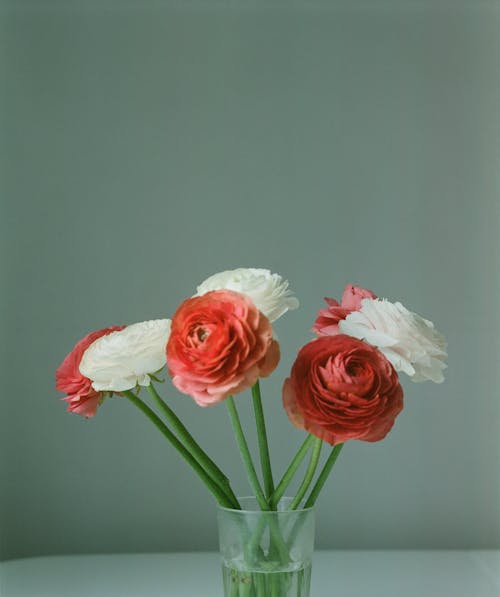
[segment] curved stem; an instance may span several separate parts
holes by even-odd
[[[257,381],[252,388],[252,395],[257,431],[260,458],[264,485],[265,496],[268,501],[274,491],[274,483],[272,473],[267,435],[261,395],[259,381]]]
[[[234,508],[240,509],[238,501],[231,487],[228,479],[216,464],[199,445],[184,425],[171,408],[161,397],[152,383],[146,388],[164,415],[167,421],[182,443],[208,474],[221,488],[228,496],[233,503]]]
[[[193,469],[217,500],[220,505],[229,508],[234,506],[227,496],[205,471],[189,452],[180,442],[157,415],[137,396],[132,391],[128,390],[121,393],[127,398],[142,412],[143,412],[180,454]]]
[[[308,498],[305,503],[304,508],[308,508],[313,506],[317,500],[318,496],[324,485],[329,475],[344,444],[341,443],[334,446]]]
[[[226,400],[226,402],[234,432],[241,456],[246,469],[248,479],[261,509],[266,511],[270,509],[259,482],[255,468],[253,464],[249,448],[243,432],[241,424],[236,408],[233,397],[229,396]]]
[[[309,435],[304,441],[289,466],[271,497],[271,504],[273,508],[275,508],[284,494],[292,479],[307,453],[311,444],[314,440],[314,436]]]
[[[300,505],[305,494],[311,483],[317,468],[322,446],[322,440],[318,438],[315,438],[313,444],[312,452],[310,462],[303,481],[297,493],[290,506],[290,510],[295,510]]]

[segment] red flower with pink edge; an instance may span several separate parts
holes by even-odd
[[[341,333],[338,326],[338,322],[346,318],[351,312],[360,310],[362,299],[367,298],[374,299],[378,297],[370,290],[358,286],[354,286],[346,283],[340,304],[336,299],[324,297],[328,307],[318,311],[318,316],[312,329],[318,336],[328,336]]]
[[[185,300],[178,308],[172,319],[170,339],[167,344],[167,362],[173,384],[182,392],[191,395],[200,406],[207,406],[222,401],[230,395],[239,393],[255,384],[259,377],[266,377],[275,369],[279,360],[279,344],[274,340],[271,323],[247,296],[231,290],[218,290]]]

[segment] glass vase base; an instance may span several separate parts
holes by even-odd
[[[287,571],[270,572],[256,571],[242,571],[223,564],[222,571],[224,590],[224,597],[310,597],[311,564],[304,567]]]

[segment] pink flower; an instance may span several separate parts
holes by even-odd
[[[403,408],[403,393],[396,371],[380,351],[360,340],[342,334],[312,340],[301,349],[292,368],[290,377],[286,379],[283,388],[283,404],[289,418],[296,427],[306,430],[323,440],[333,445],[354,439],[373,442],[383,439],[393,426],[395,418]]]
[[[80,371],[79,367],[84,353],[89,346],[100,337],[107,335],[115,331],[121,330],[126,326],[113,326],[92,332],[79,341],[65,358],[59,367],[56,372],[56,389],[67,394],[62,400],[66,401],[68,405],[67,411],[75,413],[89,418],[95,415],[101,398],[101,393],[93,389],[91,380],[83,375]]]
[[[191,395],[200,406],[212,405],[252,386],[259,378],[269,375],[275,368],[279,360],[279,345],[274,339],[270,322],[247,296],[231,290],[209,291],[201,296],[187,299],[178,308],[172,319],[170,338],[167,345],[167,363],[173,384],[182,392]]]
[[[334,298],[325,298],[328,308],[318,311],[318,316],[312,329],[318,336],[329,336],[339,334],[338,322],[345,319],[351,312],[360,310],[362,299],[367,298],[374,299],[378,297],[371,291],[358,286],[347,284],[345,287],[340,305]]]

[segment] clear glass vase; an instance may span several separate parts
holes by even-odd
[[[219,507],[218,512],[219,541],[222,560],[222,572],[225,597],[309,597],[312,560],[314,545],[314,509],[288,510],[292,498],[283,498],[276,511],[260,511],[255,498],[238,498],[243,510],[236,510]]]

